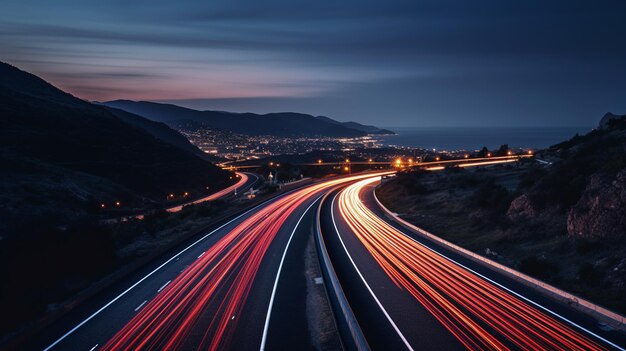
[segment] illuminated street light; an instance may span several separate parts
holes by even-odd
[[[115,202],[117,203],[115,203],[117,207],[118,207],[122,204],[118,201]]]
[[[320,159],[316,162],[319,164],[323,163],[322,162],[322,160]]]
[[[488,152],[487,157],[491,157],[492,155],[493,154],[489,153]]]
[[[350,160],[348,159],[346,159],[346,163],[350,163]]]
[[[368,158],[368,162],[370,162],[370,163],[374,161],[370,158],[369,160]]]
[[[345,166],[344,169],[346,172],[349,171],[349,167],[347,166]]]
[[[437,161],[441,160],[440,159],[440,157],[438,156],[434,159]]]
[[[507,155],[511,156],[509,155],[512,155],[512,153],[513,152],[509,151],[508,150]]]
[[[270,162],[269,165],[272,166],[275,164],[272,162]]]
[[[106,207],[104,203],[102,203],[100,207],[103,208],[105,208]]]
[[[466,158],[470,157],[466,154],[464,156],[464,158],[468,159]]]

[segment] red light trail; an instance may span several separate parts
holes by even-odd
[[[208,201],[212,201],[232,193],[237,189],[243,186],[248,181],[249,177],[244,173],[240,172],[236,172],[239,179],[236,183],[230,186],[212,194],[203,198],[187,203],[169,208],[165,211],[170,212],[176,212],[181,211],[183,207],[187,205],[200,203]]]
[[[341,192],[338,198],[339,212],[354,234],[397,287],[406,291],[417,300],[459,340],[467,349],[496,350],[518,349],[527,350],[600,350],[605,349],[596,342],[517,297],[418,243],[378,217],[361,202],[360,194],[364,187],[379,180],[372,178],[357,182]]]
[[[341,183],[374,176],[370,174],[332,180],[310,186],[288,194],[271,202],[246,219],[221,238],[169,284],[103,346],[103,350],[141,350],[164,349],[168,350],[188,348],[215,350],[227,347],[238,320],[245,317],[241,314],[262,260],[281,227],[297,208],[323,191]],[[202,335],[198,336],[198,329],[202,330]]]

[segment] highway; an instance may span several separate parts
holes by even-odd
[[[316,214],[319,206],[322,234],[343,291],[370,347],[375,350],[427,349],[438,350],[484,349],[491,350],[522,349],[587,350],[622,349],[626,342],[624,334],[601,329],[596,320],[425,238],[412,233],[386,217],[374,199],[373,190],[383,173],[378,172],[325,180],[279,195],[217,226],[204,235],[175,249],[170,253],[82,304],[25,344],[23,350],[197,350],[243,350],[314,349],[308,310],[310,277],[305,274],[305,249],[318,218]]]
[[[167,212],[177,212],[181,210],[185,206],[193,204],[196,204],[208,201],[213,201],[217,199],[227,198],[235,193],[235,191],[242,193],[251,188],[258,180],[259,176],[253,173],[245,172],[236,172],[237,177],[239,178],[237,182],[230,186],[205,197],[195,200],[191,201],[175,206],[166,209]]]
[[[291,252],[290,248],[303,248],[310,236],[314,205],[327,190],[336,185],[373,176],[366,174],[329,180],[300,188],[267,201],[221,225],[187,246],[175,250],[172,255],[126,279],[54,324],[32,340],[23,348],[42,350],[84,350],[233,349],[241,350],[283,347],[288,344],[291,349],[310,349],[307,321],[303,313],[293,313],[294,306],[304,306],[306,295],[306,284],[302,284],[304,277],[297,261],[303,260],[300,252]],[[284,264],[289,259],[297,263]]]
[[[623,333],[603,330],[596,320],[521,284],[496,271],[449,250],[438,243],[411,232],[386,217],[374,199],[373,190],[379,179],[369,178],[334,191],[322,205],[320,218],[323,237],[344,292],[370,347],[375,350],[403,349],[414,350],[420,349],[445,350],[466,349],[503,350],[510,349],[535,350],[587,350],[622,349],[626,342]]]

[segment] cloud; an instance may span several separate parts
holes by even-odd
[[[168,1],[31,1],[7,0],[0,15],[0,48],[3,59],[48,78],[78,95],[97,100],[116,98],[214,100],[245,103],[246,108],[270,108],[272,102],[282,111],[281,103],[321,109],[325,114],[346,113],[358,108],[352,117],[380,115],[382,101],[391,117],[412,123],[410,110],[419,110],[416,97],[429,96],[428,105],[437,100],[442,111],[449,111],[446,101],[473,101],[487,113],[495,114],[490,104],[508,94],[529,105],[542,106],[545,110],[558,111],[558,106],[545,96],[567,92],[571,96],[593,95],[591,90],[608,92],[623,91],[623,82],[626,77],[626,47],[622,42],[626,32],[621,15],[626,12],[626,2],[606,1],[600,4],[583,1],[527,1],[515,3],[499,1],[382,1],[354,0],[329,2],[273,0],[260,2],[227,0],[174,2]],[[598,98],[587,106],[612,103],[604,98]],[[318,101],[309,105],[295,105],[294,101]]]

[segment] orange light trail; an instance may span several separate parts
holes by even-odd
[[[166,350],[189,349],[215,350],[226,348],[233,335],[238,320],[246,317],[241,315],[262,260],[281,227],[293,212],[307,201],[319,196],[321,192],[341,183],[374,176],[369,174],[336,179],[313,185],[288,194],[268,204],[247,218],[221,238],[169,284],[103,346],[103,350]],[[202,329],[202,337],[197,336],[197,329]]]
[[[604,350],[602,346],[591,339],[506,291],[413,240],[377,216],[362,203],[360,195],[364,188],[379,180],[374,178],[360,181],[347,187],[338,197],[338,208],[342,217],[359,240],[397,287],[406,291],[418,301],[458,339],[467,349],[494,350],[506,350],[511,348],[525,350]]]

